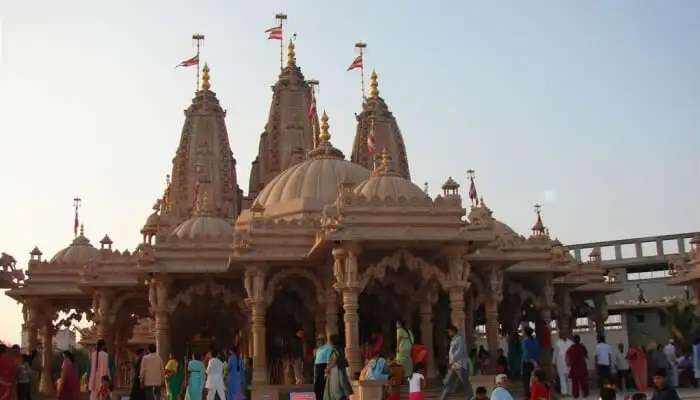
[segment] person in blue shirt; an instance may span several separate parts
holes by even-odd
[[[448,328],[447,332],[450,339],[450,344],[448,356],[448,371],[443,382],[443,389],[440,396],[440,400],[445,400],[449,394],[456,392],[457,387],[460,383],[466,394],[466,399],[471,399],[473,392],[471,384],[469,379],[470,371],[469,361],[467,353],[465,341],[455,326],[451,324]]]
[[[325,373],[333,348],[326,340],[325,334],[319,334],[317,340],[317,347],[315,351],[314,370],[314,392],[317,399],[322,399],[325,388]]]
[[[541,353],[540,345],[534,335],[533,329],[529,327],[524,327],[524,333],[525,335],[522,341],[522,360],[523,364],[522,373],[523,385],[526,399],[530,397],[530,379],[533,370],[538,367],[540,363]]]
[[[511,394],[507,389],[508,385],[508,378],[506,374],[500,374],[496,376],[495,381],[496,386],[493,390],[491,394],[490,400],[514,400]]]

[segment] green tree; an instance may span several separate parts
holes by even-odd
[[[690,333],[694,331],[698,321],[696,320],[695,313],[695,306],[690,302],[683,300],[676,300],[664,310],[666,315],[670,331],[673,338],[681,349],[685,349],[692,345],[693,338]]]

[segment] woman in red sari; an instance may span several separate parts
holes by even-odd
[[[645,351],[634,345],[630,345],[625,356],[629,363],[637,390],[641,392],[646,392],[648,388],[647,365],[647,359]]]
[[[539,368],[533,371],[531,387],[530,388],[530,400],[551,400],[551,390],[549,386],[546,382],[546,376],[543,370]]]
[[[13,395],[15,386],[16,369],[17,365],[13,356],[9,354],[7,348],[4,344],[0,344],[0,400],[11,400]]]
[[[79,400],[80,388],[79,378],[77,368],[74,361],[74,357],[70,351],[63,351],[63,361],[61,369],[61,375],[58,388],[58,400]]]
[[[574,344],[570,346],[566,353],[566,361],[569,368],[569,378],[571,379],[572,387],[572,394],[573,398],[578,398],[581,390],[584,398],[588,397],[589,393],[588,379],[589,381],[587,362],[588,354],[586,349],[581,343],[580,335],[574,335],[573,340]]]

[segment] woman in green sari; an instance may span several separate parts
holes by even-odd
[[[192,358],[188,363],[187,367],[188,375],[188,384],[186,392],[186,400],[202,400],[202,397],[205,374],[206,369],[204,365],[200,360],[200,354],[193,354]]]
[[[414,343],[414,338],[412,333],[401,320],[397,320],[396,324],[397,332],[397,340],[396,361],[404,368],[405,376],[409,377],[413,372],[413,364],[411,354],[411,350]]]
[[[177,400],[180,393],[181,386],[183,378],[183,375],[178,362],[172,354],[169,359],[164,368],[165,372],[165,379],[167,387],[167,400]]]
[[[330,336],[329,341],[332,349],[326,372],[326,383],[322,400],[347,400],[353,392],[347,374],[346,369],[348,365],[347,360],[339,348],[340,342],[340,337],[336,334]]]

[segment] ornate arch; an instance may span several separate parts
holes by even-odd
[[[359,283],[361,289],[364,289],[371,280],[381,280],[386,276],[387,268],[396,271],[402,266],[402,260],[409,271],[417,271],[421,273],[422,278],[426,281],[435,280],[446,291],[449,287],[447,276],[436,266],[429,263],[423,259],[415,256],[405,249],[400,249],[393,254],[385,257],[375,264],[368,267],[364,273],[360,276]]]
[[[247,308],[244,299],[229,288],[217,283],[210,279],[209,279],[199,284],[190,286],[183,292],[179,293],[169,301],[168,308],[168,312],[173,313],[179,305],[187,305],[191,304],[193,295],[203,295],[207,293],[219,298],[227,305],[234,303],[238,306],[240,310],[246,310]]]
[[[310,281],[314,287],[318,304],[324,303],[324,298],[325,290],[323,285],[319,278],[307,269],[297,268],[283,270],[276,273],[271,277],[266,286],[265,296],[268,306],[274,301],[275,295],[279,284],[285,279],[291,277],[299,277],[304,278]]]

